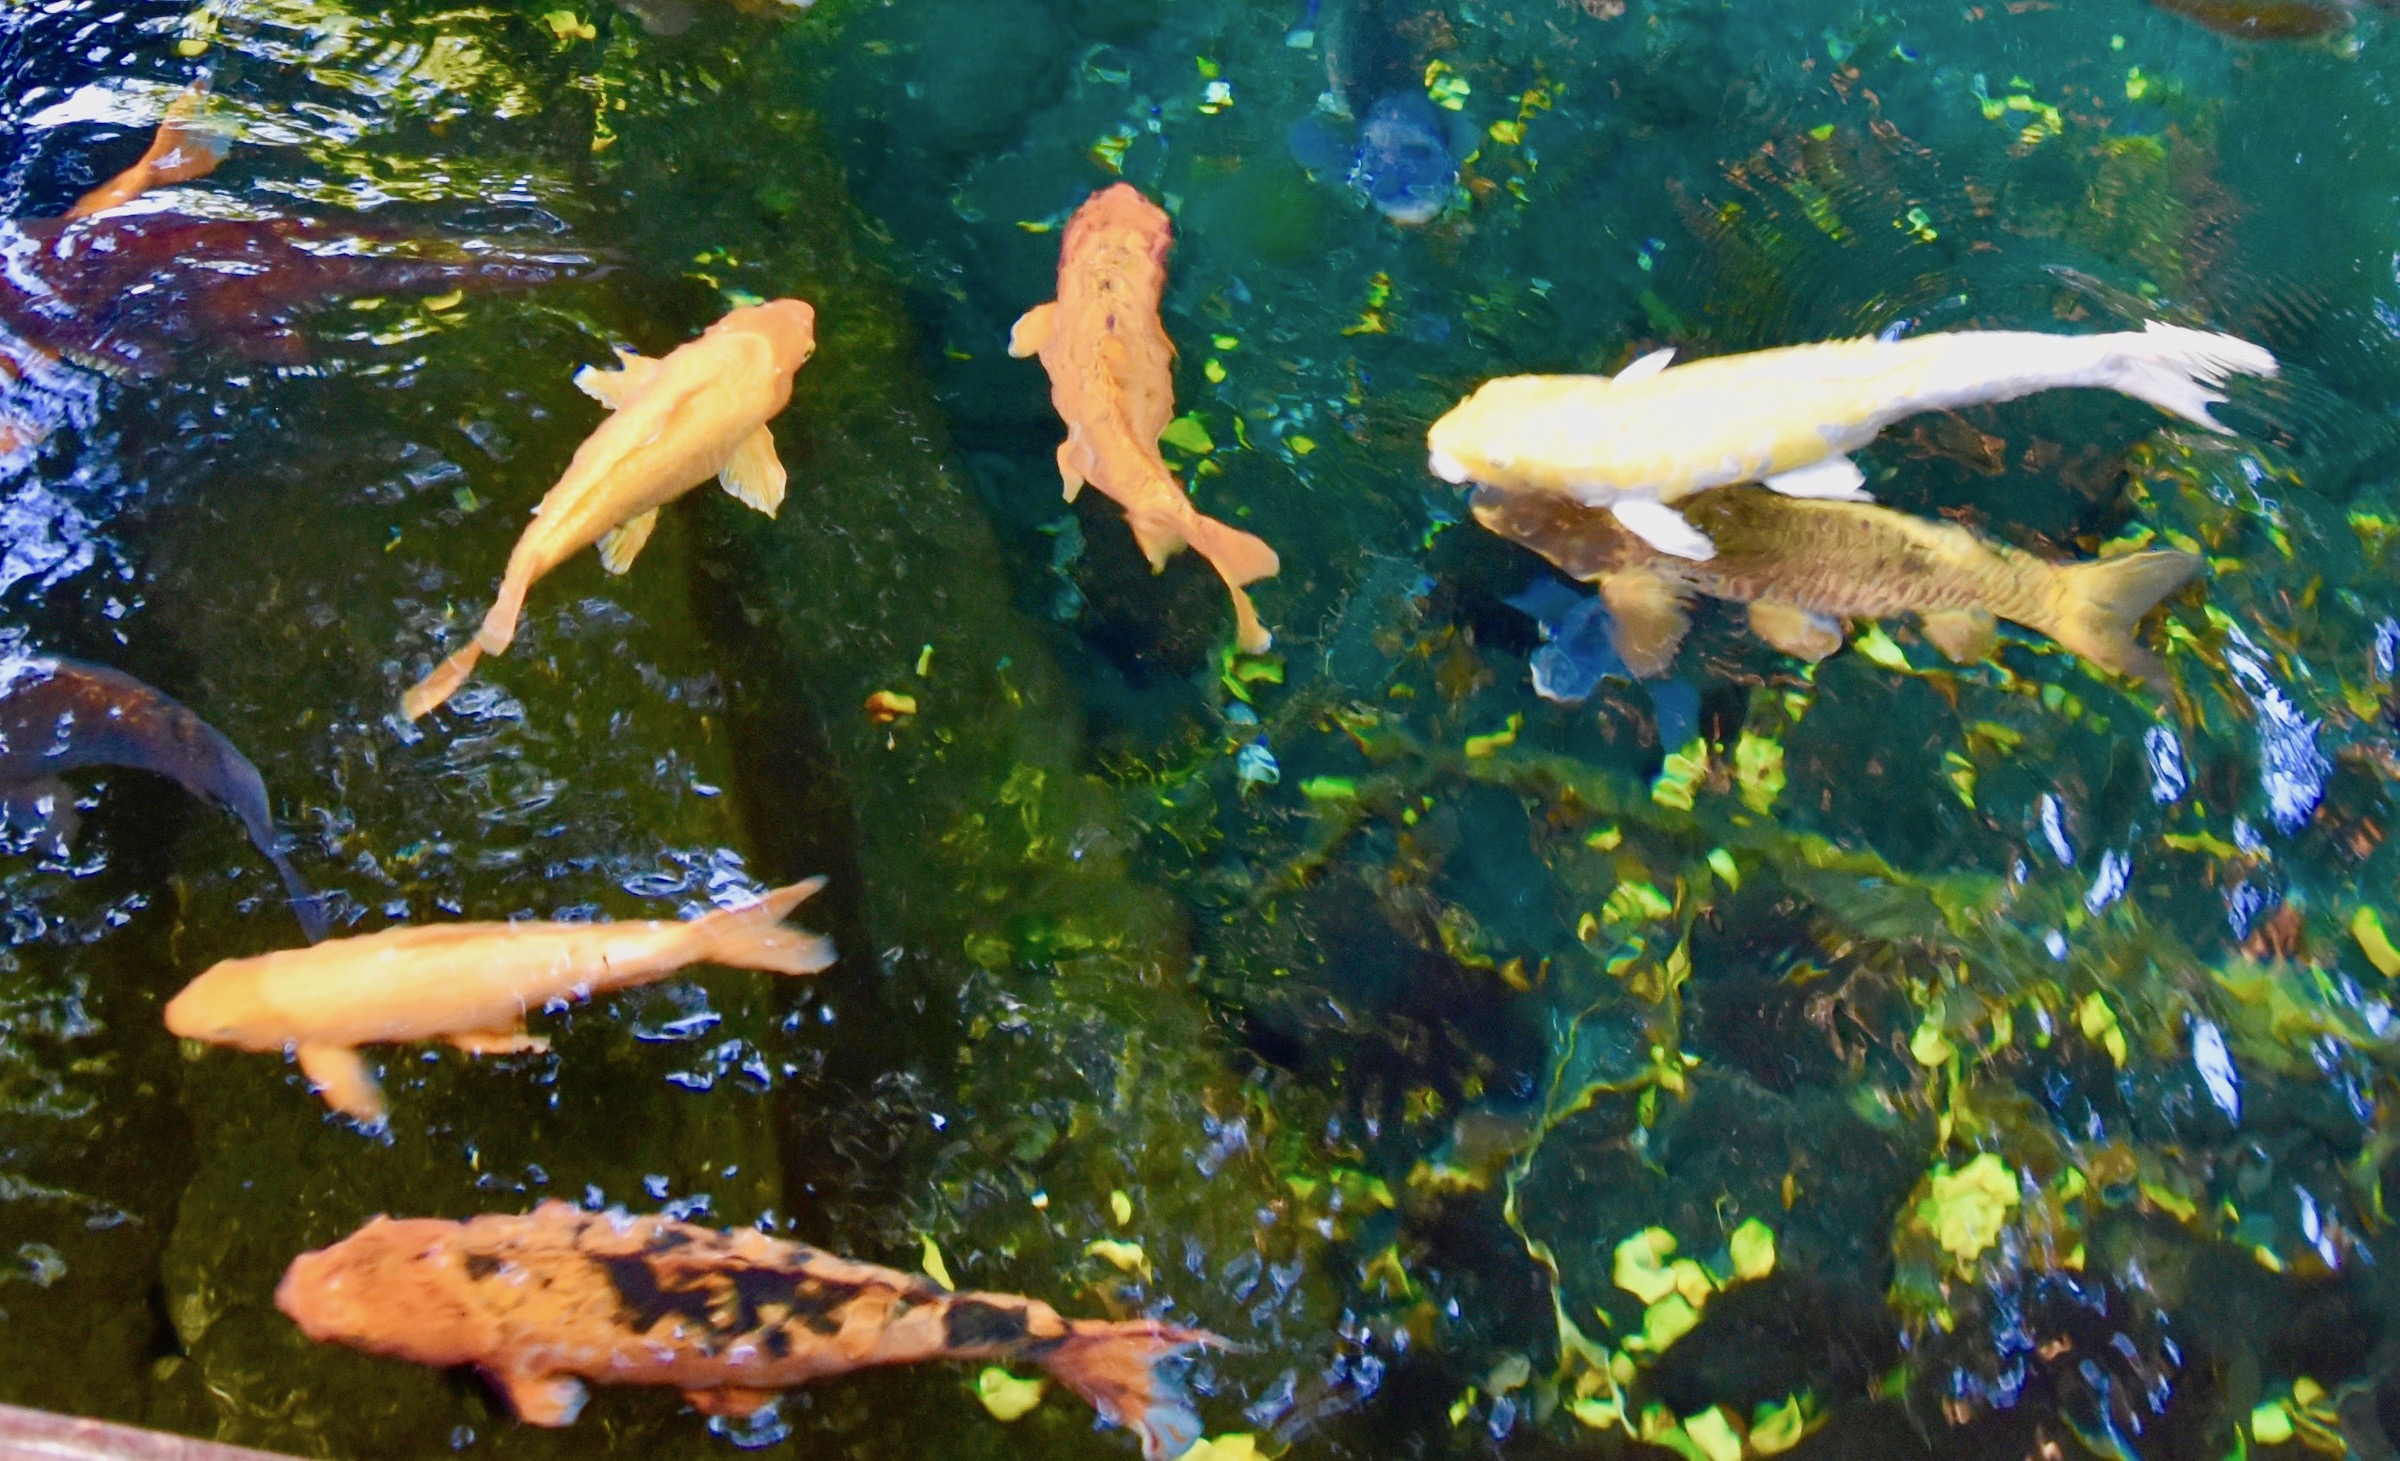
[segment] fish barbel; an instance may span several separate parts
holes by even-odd
[[[2056,564],[1946,522],[1929,521],[1871,504],[1801,500],[1750,487],[1717,488],[1684,500],[1682,509],[1718,546],[1714,556],[1702,562],[1663,553],[1624,528],[1612,514],[1548,492],[1510,492],[1487,486],[1475,490],[1471,510],[1483,526],[1539,553],[1573,577],[1597,584],[1614,620],[1613,642],[1629,669],[1645,679],[1665,675],[1687,630],[1689,599],[1701,594],[1747,605],[1751,630],[1778,649],[1814,663],[1842,646],[1841,620],[1916,614],[1928,639],[1955,661],[1970,662],[1991,652],[2000,618],[2034,629],[2101,667],[2165,690],[2166,669],[2134,636],[2140,618],[2199,571],[2200,559],[2183,552],[2153,551],[2082,563]]]
[[[584,366],[574,377],[577,386],[612,411],[582,444],[513,549],[495,601],[470,642],[447,658],[403,696],[402,713],[412,721],[446,702],[461,687],[483,655],[502,653],[511,643],[531,584],[587,546],[598,545],[606,572],[627,572],[656,526],[658,509],[714,476],[734,498],[772,518],[780,508],[787,480],[767,424],[788,405],[795,373],[814,351],[814,309],[799,299],[781,299],[733,310],[698,337],[657,360],[621,350],[616,371]]]
[[[362,1044],[443,1040],[472,1055],[545,1050],[548,1043],[523,1028],[528,1011],[666,978],[700,962],[798,975],[824,970],[835,957],[829,940],[782,924],[796,906],[824,885],[821,877],[774,890],[759,901],[683,921],[465,923],[409,926],[218,963],[194,979],[165,1007],[165,1025],[178,1036],[259,1052],[294,1050],[301,1069],[331,1108],[371,1125],[387,1112],[380,1088],[356,1050]]]
[[[1056,454],[1068,502],[1089,482],[1119,505],[1154,573],[1186,545],[1198,551],[1220,575],[1229,591],[1237,619],[1237,643],[1244,652],[1263,653],[1272,643],[1244,587],[1279,571],[1279,557],[1263,540],[1198,512],[1163,460],[1157,439],[1173,418],[1172,345],[1159,318],[1172,230],[1167,214],[1129,184],[1120,183],[1096,193],[1075,211],[1062,240],[1056,299],[1028,310],[1013,326],[1008,353],[1019,358],[1038,354],[1051,380],[1053,405],[1069,429]]]
[[[845,1259],[745,1228],[722,1232],[657,1217],[589,1212],[552,1200],[523,1215],[485,1215],[462,1222],[379,1217],[332,1246],[296,1258],[276,1291],[276,1303],[311,1337],[434,1366],[474,1365],[503,1392],[520,1419],[538,1426],[570,1425],[586,1402],[585,1381],[676,1386],[703,1413],[744,1416],[764,1408],[782,1389],[869,1367],[931,1360],[1016,1361],[1040,1366],[1114,1422],[1138,1430],[1149,1461],[1179,1457],[1201,1434],[1198,1418],[1158,1362],[1190,1347],[1222,1343],[1212,1334],[1159,1322],[1068,1319],[1040,1300],[995,1293],[953,1293],[913,1274]]]
[[[1708,488],[1754,482],[1795,497],[1866,500],[1862,473],[1846,454],[1870,443],[1885,425],[1917,412],[2002,401],[2064,386],[2112,389],[2217,432],[2229,431],[2208,409],[2225,397],[2211,389],[2235,373],[2274,376],[2279,366],[2268,350],[2232,337],[2151,322],[2143,331],[2077,336],[2005,331],[1949,331],[1896,340],[1860,339],[1781,348],[1671,365],[1671,349],[1641,357],[1615,376],[1514,376],[1489,380],[1435,423],[1428,436],[1431,470],[1446,481],[1550,493],[1613,512],[1626,527],[1665,553],[1706,560],[1712,542],[1672,505]]]

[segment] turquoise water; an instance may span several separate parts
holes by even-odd
[[[933,1243],[961,1284],[1034,1294],[1075,1315],[1166,1314],[1236,1341],[1188,1372],[1208,1428],[1298,1456],[1621,1455],[1731,1443],[1807,1457],[2393,1455],[2393,993],[2354,925],[2392,919],[2394,410],[2400,399],[2400,144],[2387,16],[2327,9],[2314,39],[2243,41],[2139,2],[1937,6],[918,0],[640,15],[608,7],[61,4],[6,11],[5,214],[42,220],[138,156],[168,96],[205,72],[236,141],[215,175],[152,195],[171,212],[479,239],[540,263],[450,294],[340,270],[288,300],[170,330],[200,259],[167,253],[71,311],[79,354],[5,397],[50,434],[0,485],[0,611],[13,649],[109,663],[177,696],[246,750],[340,932],[456,917],[671,917],[818,871],[832,881],[804,915],[843,955],[809,982],[708,970],[543,1019],[549,1057],[379,1051],[395,1114],[380,1136],[326,1116],[288,1064],[174,1042],[159,1006],[210,962],[298,942],[278,881],[229,816],[144,773],[79,774],[84,829],[64,856],[21,833],[0,868],[0,1397],[309,1455],[1131,1455],[1066,1395],[1005,1426],[943,1365],[822,1382],[752,1429],[709,1424],[668,1391],[604,1391],[572,1431],[521,1428],[477,1380],[309,1344],[270,1304],[283,1265],[380,1212],[461,1217],[556,1197],[749,1224],[906,1269]],[[2062,559],[2139,541],[2204,552],[2210,569],[2147,624],[2175,682],[2161,698],[2012,628],[1993,662],[1955,668],[1899,621],[1810,671],[1706,604],[1670,681],[1554,704],[1532,686],[1542,630],[1508,600],[1551,574],[1423,471],[1426,425],[1489,374],[1611,369],[1659,344],[1707,355],[1897,328],[2097,330],[2162,317],[2270,346],[2284,376],[2237,390],[2216,439],[2118,397],[2069,392],[1902,424],[1861,457],[1878,499]],[[619,342],[661,354],[746,298],[811,299],[821,340],[776,431],[792,493],[777,521],[694,492],[622,579],[583,557],[537,586],[525,632],[444,714],[407,728],[397,694],[473,625],[528,510],[599,417],[569,376]],[[1177,220],[1166,312],[1196,503],[1274,544],[1284,570],[1255,589],[1276,653],[1235,659],[1222,587],[1189,555],[1152,577],[1107,501],[1060,502],[1046,380],[1003,349],[1010,322],[1050,294],[1065,215],[1121,175]],[[1426,96],[1442,146],[1474,146],[1440,215],[1404,228],[1292,148],[1292,127],[1342,91]],[[1673,1237],[1697,1325],[1678,1335],[1620,1249],[1654,1227]],[[99,340],[171,344],[156,374],[97,371]],[[887,728],[859,708],[878,689],[915,695],[920,713]],[[1121,1272],[1094,1241],[1140,1242],[1149,1272]]]

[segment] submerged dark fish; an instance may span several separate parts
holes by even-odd
[[[184,347],[214,345],[269,363],[294,364],[307,359],[297,325],[308,313],[336,301],[357,297],[526,288],[605,269],[593,255],[571,250],[524,250],[477,240],[459,240],[290,217],[228,219],[118,209],[78,219],[16,220],[0,225],[0,324],[32,351],[114,374],[150,377],[166,373]]]
[[[1559,704],[1580,704],[1592,696],[1605,678],[1638,679],[1616,649],[1617,630],[1606,602],[1568,587],[1554,577],[1545,576],[1503,601],[1538,621],[1545,642],[1531,654],[1529,666],[1537,695]],[[1682,680],[1652,680],[1643,683],[1651,702],[1660,746],[1671,750],[1685,746],[1697,729],[1700,710],[1698,692]]]
[[[1312,172],[1344,181],[1393,222],[1413,226],[1429,222],[1450,204],[1457,184],[1460,159],[1473,150],[1474,132],[1464,119],[1436,108],[1425,94],[1422,64],[1408,52],[1386,0],[1337,0],[1324,39],[1329,86],[1316,111],[1292,125],[1287,138],[1294,157]],[[1319,0],[1312,0],[1302,26],[1312,33],[1320,15]]]
[[[2350,15],[2344,6],[2317,0],[2152,0],[2160,9],[2188,18],[2220,34],[2240,39],[2307,39],[2326,34],[2347,24]]]
[[[62,849],[80,825],[72,791],[59,778],[66,772],[101,765],[128,767],[168,776],[195,794],[213,798],[232,811],[284,881],[307,937],[321,941],[327,930],[321,902],[278,848],[276,830],[261,775],[229,740],[186,707],[137,679],[112,669],[65,659],[14,657],[0,667],[0,817],[13,827],[47,832]]]
[[[0,457],[37,444],[73,418],[73,365],[117,376],[156,377],[171,370],[183,350],[206,345],[276,365],[307,359],[298,323],[309,313],[339,299],[531,288],[551,281],[606,272],[605,261],[576,250],[523,249],[478,239],[457,239],[293,217],[205,217],[135,204],[153,186],[205,176],[223,155],[225,142],[192,114],[201,92],[195,88],[170,108],[148,155],[58,217],[0,221]]]
[[[873,1366],[951,1359],[1039,1365],[1114,1422],[1138,1430],[1149,1461],[1173,1461],[1199,1439],[1199,1418],[1158,1364],[1182,1350],[1222,1342],[1206,1332],[1158,1322],[1069,1319],[1039,1300],[998,1293],[954,1293],[914,1275],[850,1260],[751,1230],[715,1231],[661,1218],[590,1212],[553,1200],[524,1215],[487,1215],[460,1222],[380,1217],[336,1244],[293,1260],[275,1301],[310,1337],[433,1365],[474,1365],[504,1392],[520,1419],[535,1425],[567,1426],[585,1403],[584,1381],[676,1386],[705,1413],[742,1416],[764,1409],[785,1388]]]

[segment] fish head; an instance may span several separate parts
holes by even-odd
[[[255,970],[243,960],[225,962],[201,974],[169,1001],[163,1013],[167,1028],[176,1036],[252,1050],[279,1050],[292,1035],[290,1018],[265,999]]]
[[[1061,243],[1061,273],[1077,265],[1110,273],[1149,272],[1162,269],[1172,241],[1172,223],[1166,212],[1130,183],[1119,182],[1092,194],[1073,214]]]
[[[773,351],[775,370],[786,375],[797,370],[813,355],[815,311],[808,302],[790,298],[779,298],[762,304],[738,308],[727,315],[711,330],[755,335],[765,340]]]
[[[475,1284],[460,1224],[440,1220],[375,1218],[352,1235],[324,1249],[303,1253],[292,1262],[275,1292],[276,1305],[313,1340],[339,1342],[432,1365],[456,1365],[490,1357],[502,1348],[502,1334],[492,1315],[474,1301]]]
[[[1515,382],[1539,380],[1535,377],[1504,377],[1488,381],[1437,420],[1428,431],[1429,468],[1435,476],[1455,485],[1505,481],[1515,461],[1511,418],[1520,407],[1517,398],[1525,393],[1515,387]]]
[[[1443,120],[1423,94],[1411,91],[1388,95],[1375,102],[1361,130],[1357,155],[1349,180],[1386,217],[1401,225],[1416,226],[1429,222],[1450,204],[1458,177],[1458,166]]]
[[[1482,483],[1514,490],[1530,485],[1524,477],[1556,476],[1545,464],[1577,440],[1599,430],[1619,430],[1609,422],[1595,420],[1587,402],[1594,376],[1517,375],[1489,379],[1435,422],[1428,432],[1429,464],[1434,474],[1456,484]],[[1595,505],[1604,505],[1616,495],[1612,490]]]

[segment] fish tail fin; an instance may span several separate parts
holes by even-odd
[[[1108,1421],[1139,1431],[1147,1461],[1172,1461],[1186,1452],[1201,1436],[1201,1422],[1179,1384],[1158,1370],[1161,1362],[1190,1347],[1223,1343],[1213,1334],[1148,1320],[1124,1322],[1070,1320],[1069,1333],[1039,1357],[1040,1366],[1088,1402]]]
[[[411,722],[444,704],[462,687],[484,655],[503,653],[512,643],[533,574],[516,572],[513,561],[495,600],[474,637],[403,695],[402,714]]]
[[[1272,635],[1264,628],[1244,587],[1250,583],[1279,573],[1280,561],[1274,549],[1256,536],[1194,511],[1181,533],[1192,548],[1206,558],[1227,585],[1237,617],[1237,645],[1244,653],[1263,653],[1272,645]]]
[[[154,185],[194,180],[211,173],[229,152],[230,139],[223,126],[206,117],[208,86],[204,79],[189,86],[168,106],[152,145],[142,161],[150,168],[149,181]]]
[[[421,680],[404,693],[400,709],[405,719],[415,721],[448,701],[469,678],[483,654],[480,644],[471,639],[466,645],[446,658]]]
[[[2054,585],[2055,623],[2042,627],[2065,648],[2102,668],[2142,680],[2163,694],[2171,686],[2163,663],[2136,640],[2135,631],[2140,619],[2165,597],[2191,580],[2202,567],[2197,555],[2173,551],[2153,551],[2061,568]]]
[[[773,890],[757,903],[710,913],[694,925],[701,944],[698,960],[722,965],[798,975],[811,974],[830,966],[835,957],[832,943],[823,936],[786,926],[782,922],[800,903],[824,887],[825,879],[821,876]]]
[[[2151,321],[2140,333],[2128,332],[2099,337],[2111,345],[2103,367],[2111,373],[2107,385],[2212,431],[2230,434],[2231,429],[2212,415],[2210,407],[2226,398],[2214,388],[2236,374],[2270,377],[2280,372],[2276,358],[2264,348],[2229,335],[2202,331]]]

